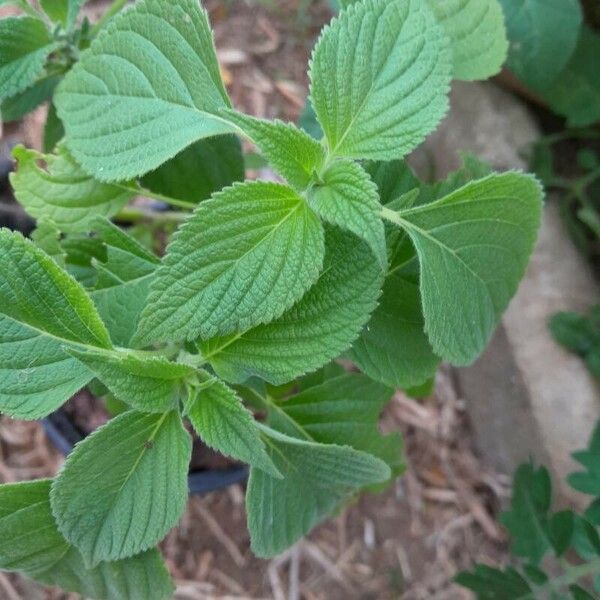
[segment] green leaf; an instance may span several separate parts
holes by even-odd
[[[250,377],[257,376],[277,385],[288,382],[300,375],[323,366],[346,350],[356,338],[375,307],[380,293],[383,276],[380,267],[366,244],[360,242],[354,235],[330,227],[326,236],[326,251],[323,270],[317,282],[297,304],[275,321],[232,336],[211,339],[201,344],[202,354],[211,364],[219,376],[233,383],[241,383]]]
[[[36,218],[46,217],[54,221],[61,230],[67,232],[81,232],[88,231],[92,220],[99,215],[109,217],[114,215],[133,197],[134,193],[120,186],[102,183],[87,175],[68,153],[62,144],[58,146],[56,154],[42,154],[19,145],[12,151],[17,163],[17,171],[9,176],[15,196],[29,214]],[[43,161],[45,169],[39,165]]]
[[[4,122],[16,121],[35,109],[41,104],[50,99],[55,89],[61,78],[59,75],[44,77],[40,79],[30,87],[23,91],[0,102],[0,116]]]
[[[435,374],[440,360],[434,353],[424,330],[424,321],[418,284],[397,271],[387,275],[384,285],[382,297],[377,308],[358,339],[353,345],[348,355],[362,371],[372,378],[394,388],[410,388],[422,384]]]
[[[111,346],[108,333],[91,301],[81,286],[64,271],[46,254],[19,234],[0,228],[0,352],[0,411],[16,418],[35,419],[45,416],[57,408],[91,379],[91,373],[64,352],[63,348],[78,345],[89,345],[107,349]]]
[[[126,350],[112,351],[70,349],[68,352],[89,368],[100,381],[120,400],[139,410],[146,412],[164,412],[174,408],[183,391],[183,380],[192,377],[195,372],[192,367],[182,364],[178,364],[157,356],[150,356]]]
[[[36,229],[31,233],[31,238],[35,243],[37,247],[53,258],[58,265],[64,268],[65,262],[66,254],[60,243],[61,235],[59,230],[52,220],[41,218],[36,222]]]
[[[303,190],[311,183],[314,173],[319,171],[324,160],[324,151],[323,146],[291,123],[284,123],[278,120],[270,121],[251,117],[229,109],[225,114],[229,120],[239,126],[250,139],[254,142],[271,165],[296,189]]]
[[[567,117],[567,124],[571,127],[583,127],[591,125],[600,119],[600,80],[597,75],[597,58],[600,52],[600,35],[584,26],[581,31],[576,49],[567,65],[556,79],[547,86],[535,89],[549,105],[551,109],[559,114]]]
[[[205,371],[198,371],[198,384],[192,386],[185,408],[185,412],[196,432],[205,444],[223,454],[247,463],[276,477],[281,477],[267,453],[258,428],[252,415],[243,405],[236,393],[224,383]]]
[[[74,24],[80,9],[87,0],[40,0],[40,3],[43,9],[50,18],[56,23],[60,23],[67,28],[71,28]]]
[[[315,139],[320,140],[323,136],[323,132],[309,98],[307,98],[305,105],[299,119],[299,127]]]
[[[419,0],[365,0],[346,9],[326,27],[314,50],[311,62],[311,100],[333,156],[389,160],[403,157],[419,144],[438,124],[448,108],[447,92],[450,80],[451,56],[446,37],[425,3]]]
[[[554,514],[550,519],[548,525],[548,533],[551,544],[556,556],[562,556],[568,549],[572,539],[574,528],[574,513],[569,510],[564,510]]]
[[[273,320],[298,301],[318,276],[323,263],[324,247],[322,226],[318,218],[303,199],[288,186],[267,182],[246,182],[226,189],[200,205],[174,238],[152,284],[147,306],[144,310],[135,340],[139,344],[168,340],[192,339],[227,334]]]
[[[586,450],[580,451],[573,454],[573,458],[587,470],[570,474],[567,480],[570,486],[574,489],[583,493],[598,497],[600,497],[600,421],[596,426]]]
[[[154,600],[167,600],[173,594],[173,585],[159,553],[155,550],[121,561],[101,564],[92,569],[87,569],[79,552],[68,544],[57,529],[49,502],[50,480],[39,480],[23,483],[0,485],[0,568],[4,570],[15,570],[46,585],[59,586],[65,590],[100,600],[147,600],[150,596]]]
[[[212,194],[233,183],[244,179],[244,162],[240,140],[235,136],[229,135],[215,137],[199,140],[153,171],[144,176],[141,181],[143,186],[162,195],[190,202],[199,202],[208,198]]]
[[[290,437],[261,425],[269,453],[277,469],[284,475],[284,479],[277,479],[256,468],[251,469],[246,498],[246,505],[252,550],[259,557],[274,556],[287,548],[313,528],[351,495],[364,486],[387,480],[390,476],[390,469],[384,462],[366,453],[357,451],[347,446],[319,444]]]
[[[48,112],[43,133],[42,148],[44,152],[49,153],[53,151],[64,136],[64,128],[56,112],[55,104],[51,102],[48,108]]]
[[[313,186],[308,192],[308,201],[311,207],[325,220],[351,232],[365,240],[379,261],[382,268],[387,269],[387,254],[384,225],[380,215],[381,209],[376,185],[371,181],[367,173],[357,164],[349,160],[335,161],[321,175],[321,181]]]
[[[161,540],[182,515],[187,498],[187,480],[188,466],[191,455],[191,438],[184,428],[178,413],[146,414],[131,410],[116,417],[79,443],[69,456],[52,487],[51,496],[52,510],[59,529],[66,539],[79,549],[87,563],[94,565],[101,561],[109,561],[129,557],[148,549]]]
[[[270,426],[289,436],[325,444],[348,445],[355,449],[374,455],[387,463],[391,469],[393,477],[404,471],[404,464],[400,434],[381,435],[378,428],[380,413],[391,398],[393,390],[370,379],[363,375],[346,373],[325,381],[276,404],[270,403],[268,413]]]
[[[145,305],[153,275],[159,263],[158,258],[149,252],[133,238],[124,231],[108,221],[98,218],[90,224],[98,237],[91,241],[101,241],[105,255],[92,260],[98,276],[91,296],[100,314],[107,326],[114,344],[128,346],[137,326],[141,312]]]
[[[569,590],[574,600],[597,600],[597,596],[593,595],[580,586],[575,584],[569,585]]]
[[[372,161],[366,164],[365,168],[373,181],[377,186],[381,204],[386,205],[414,189],[419,188],[422,184],[414,174],[409,165],[403,160],[396,160],[392,161]]]
[[[486,79],[498,73],[507,56],[508,45],[502,9],[497,0],[428,0],[428,4],[450,40],[453,56],[453,74],[455,78],[465,80],[479,80]]]
[[[598,497],[589,505],[584,514],[584,518],[591,523],[596,526],[600,526],[600,497]]]
[[[456,364],[468,364],[474,360],[488,342],[499,318],[513,295],[524,272],[536,238],[541,216],[541,188],[533,177],[513,172],[500,175],[493,175],[466,185],[440,200],[400,212],[397,221],[408,233],[417,250],[421,271],[421,291],[425,321],[425,328],[435,353]]]
[[[0,99],[8,98],[22,92],[35,83],[38,78],[42,73],[46,59],[57,47],[44,23],[39,19],[27,16],[11,17],[0,20]]]
[[[218,109],[230,105],[222,83],[207,15],[195,0],[181,0],[175,3],[158,0],[142,0],[131,9],[114,17],[86,51],[58,88],[55,100],[59,115],[65,125],[68,147],[84,169],[102,180],[126,180],[154,169],[199,139],[235,131],[233,127],[218,115]]]
[[[574,524],[572,540],[572,544],[573,548],[580,557],[585,560],[593,560],[600,555],[600,537],[596,528],[586,520],[578,515],[574,515]]]
[[[510,43],[507,66],[517,77],[530,86],[537,87],[548,85],[559,76],[575,50],[582,23],[582,12],[579,0],[499,0],[505,14],[507,31]]]
[[[594,346],[600,344],[600,322],[597,326],[598,330],[593,326],[595,325],[592,319],[578,313],[566,312],[560,312],[553,315],[549,322],[549,328],[555,340],[563,346],[572,351],[582,356],[586,355],[591,351]]]
[[[473,573],[465,572],[460,573],[453,579],[456,583],[475,592],[478,600],[525,600],[530,598],[533,591],[528,582],[512,567],[507,567],[504,571],[481,564],[476,564]]]
[[[536,470],[531,464],[522,464],[515,473],[513,483],[513,493],[510,510],[503,513],[500,520],[509,530],[512,540],[511,551],[517,556],[527,558],[534,566],[538,565],[548,549],[550,545],[548,529],[548,517],[552,496],[551,480],[548,471],[543,466]]]

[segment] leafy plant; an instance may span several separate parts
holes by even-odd
[[[77,445],[54,480],[0,486],[0,566],[90,597],[111,598],[168,598],[172,585],[154,547],[176,522],[184,509],[191,441],[184,419],[210,448],[251,465],[246,502],[252,547],[257,556],[270,556],[287,548],[360,491],[381,489],[403,470],[401,439],[378,433],[377,420],[394,387],[428,387],[441,359],[468,365],[483,350],[523,274],[539,228],[542,192],[535,177],[516,172],[493,174],[470,156],[461,170],[435,185],[419,182],[402,159],[436,127],[446,111],[451,76],[476,80],[499,70],[506,46],[500,10],[494,0],[446,2],[443,9],[417,0],[364,0],[347,7],[324,29],[310,60],[311,103],[324,137],[317,141],[293,125],[247,117],[232,107],[221,79],[207,14],[194,0],[143,0],[118,16],[119,0],[93,28],[72,18],[81,2],[48,3],[47,17],[19,1],[27,16],[3,20],[4,31],[35,30],[39,36],[2,37],[0,97],[16,106],[32,106],[22,99],[52,73],[62,78],[53,95],[49,131],[65,130],[64,138],[42,154],[20,147],[14,150],[19,167],[11,179],[16,197],[39,223],[30,241],[9,230],[0,230],[0,411],[15,418],[38,419],[52,413],[86,384],[105,391],[129,407]],[[241,181],[244,171],[238,135],[251,139],[281,177],[281,182]],[[176,230],[162,258],[136,238],[140,229],[118,227],[117,223],[145,223],[163,239]],[[169,203],[175,210],[158,212],[127,204],[137,194]],[[334,361],[351,357],[365,373],[346,373]],[[59,19],[49,30],[46,18]]]
[[[456,578],[457,583],[475,592],[478,599],[493,600],[532,600],[543,598],[584,600],[597,598],[596,592],[600,592],[600,538],[597,530],[600,525],[600,422],[594,431],[587,450],[575,453],[572,457],[588,470],[571,474],[567,480],[573,489],[592,496],[593,500],[583,515],[571,510],[551,511],[552,499],[552,486],[549,471],[544,467],[537,468],[531,463],[519,466],[514,476],[511,508],[501,516],[501,520],[508,530],[512,540],[511,549],[513,555],[520,560],[520,566],[500,569],[478,563],[472,572],[462,572]]]

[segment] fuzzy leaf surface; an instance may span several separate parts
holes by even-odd
[[[487,344],[499,318],[513,295],[524,272],[536,239],[541,217],[542,190],[534,177],[512,172],[473,181],[440,200],[399,212],[399,224],[407,231],[418,253],[421,273],[420,285],[426,329],[435,354],[456,364],[470,364]]]
[[[70,455],[52,486],[51,497],[52,510],[59,529],[66,539],[78,548],[88,565],[130,557],[146,550],[161,540],[182,515],[187,498],[187,476],[191,450],[191,438],[183,427],[180,416],[174,411],[161,414],[147,414],[132,410],[116,417],[79,443]]]
[[[247,182],[226,189],[200,205],[179,231],[170,245],[152,284],[147,305],[143,312],[136,340],[140,344],[154,341],[205,338],[247,329],[278,317],[293,305],[316,280],[323,264],[324,246],[324,233],[319,219],[302,197],[285,185],[266,182]]]
[[[57,47],[44,23],[39,19],[27,16],[11,17],[0,20],[0,99],[8,98],[22,92],[35,83],[36,79],[42,73],[46,59],[51,52]]]
[[[267,454],[257,425],[252,415],[244,406],[234,390],[217,378],[201,370],[198,374],[198,385],[193,387],[185,408],[186,413],[196,432],[205,444],[225,455],[249,464],[276,477],[280,476],[272,461]]]
[[[246,498],[246,508],[253,552],[260,557],[274,556],[287,548],[307,533],[353,493],[365,486],[387,480],[390,476],[390,468],[378,458],[349,447],[330,444],[320,444],[291,437],[262,426],[265,442],[275,466],[284,475],[284,479],[277,479],[256,468],[251,469]]]
[[[0,102],[0,116],[4,122],[10,122],[19,120],[28,113],[32,111],[45,101],[49,100],[61,78],[59,75],[42,77],[32,85],[23,91]]]
[[[111,348],[108,333],[93,304],[82,287],[55,263],[53,259],[19,234],[1,228],[0,233],[0,363],[0,411],[16,418],[35,419],[45,416],[57,408],[91,379],[90,371],[66,354],[62,348],[77,345]]]
[[[310,182],[314,172],[320,168],[324,159],[324,150],[321,144],[291,123],[285,123],[277,120],[273,121],[254,118],[228,109],[226,113],[229,120],[238,125],[251,140],[255,143],[272,166],[288,181],[290,185],[299,190],[304,190]]]
[[[300,375],[317,369],[337,357],[351,345],[375,308],[383,280],[383,272],[368,246],[353,235],[330,227],[326,236],[326,252],[323,270],[317,282],[298,303],[276,320],[239,334],[209,340],[201,344],[201,352],[221,377],[233,383],[242,383],[249,377],[258,376],[276,385],[286,383]]]
[[[216,114],[220,108],[230,105],[222,83],[207,15],[195,0],[181,0],[175,3],[158,0],[142,0],[129,10],[114,17],[86,51],[58,88],[55,100],[59,115],[65,126],[68,147],[84,169],[102,180],[126,180],[156,168],[199,139],[235,131],[233,127]]]
[[[17,161],[17,171],[9,176],[16,198],[29,214],[36,218],[50,218],[63,232],[87,232],[95,216],[112,217],[135,195],[120,186],[102,183],[85,173],[69,154],[63,146],[59,146],[56,154],[42,154],[19,145],[13,151],[13,155]],[[40,166],[40,160],[46,164],[45,169]]]
[[[353,233],[367,242],[383,269],[387,269],[387,254],[384,225],[380,215],[380,204],[376,186],[361,166],[349,160],[342,160],[334,162],[322,175],[322,182],[312,187],[308,196],[310,206],[324,219],[329,222]]]
[[[49,500],[51,480],[38,480],[21,483],[0,485],[0,569],[19,572],[43,584],[55,586],[99,600],[146,600],[150,597],[157,600],[166,600],[172,596],[173,588],[169,575],[158,551],[152,550],[133,558],[110,563],[103,563],[92,569],[87,569],[78,551],[67,543],[56,527]]]
[[[473,80],[486,79],[498,73],[507,56],[508,46],[503,12],[498,0],[427,0],[431,9],[450,40],[454,65],[453,74],[456,79]]]
[[[313,52],[310,71],[312,103],[333,155],[360,158],[390,160],[404,156],[420,143],[438,124],[448,108],[447,92],[450,80],[452,58],[446,37],[425,2],[418,0],[365,0],[347,8],[326,27]]]
[[[582,22],[582,12],[579,0],[499,0],[505,15],[507,32],[511,43],[506,66],[523,82],[535,88],[550,84],[564,69],[576,48]]]
[[[238,181],[243,181],[245,173],[244,162],[240,140],[235,135],[223,135],[199,140],[186,148],[164,164],[144,176],[141,181],[142,185],[152,191],[167,196],[189,202],[199,202],[208,198],[214,193]]]
[[[178,364],[156,356],[148,356],[125,350],[113,351],[71,349],[67,352],[89,368],[100,381],[121,401],[139,410],[146,412],[163,412],[173,409],[181,391],[183,380],[195,374],[193,368],[183,364]]]

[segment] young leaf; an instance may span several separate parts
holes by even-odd
[[[136,329],[142,309],[145,305],[153,275],[159,263],[158,259],[124,231],[107,220],[98,218],[91,223],[91,228],[98,234],[94,241],[101,241],[105,255],[92,259],[97,275],[96,282],[91,296],[100,314],[107,326],[113,343],[122,346],[129,346],[131,338]]]
[[[224,383],[205,371],[198,371],[198,385],[191,387],[190,394],[185,407],[185,411],[196,432],[205,444],[225,455],[247,463],[270,474],[276,478],[280,476],[272,461],[267,454],[257,426],[252,415],[243,405],[236,393]]]
[[[82,6],[87,0],[40,0],[40,3],[43,9],[50,18],[56,23],[60,22],[64,27],[68,28],[72,27]]]
[[[476,564],[473,573],[461,572],[455,577],[454,581],[458,584],[471,590],[475,593],[478,600],[526,600],[532,597],[533,590],[527,581],[512,567],[507,567],[504,571],[481,564]]]
[[[268,413],[270,426],[277,430],[290,436],[326,444],[348,445],[355,449],[374,455],[387,463],[392,470],[392,476],[398,475],[404,468],[401,438],[399,434],[381,435],[378,429],[379,416],[383,408],[391,398],[393,390],[360,374],[345,373],[312,387],[276,404],[270,403]]]
[[[308,532],[354,492],[367,485],[387,480],[390,476],[390,469],[384,462],[370,455],[345,446],[322,444],[297,439],[261,426],[270,455],[277,469],[284,475],[284,479],[277,479],[256,468],[251,469],[246,498],[248,522],[253,552],[260,557],[271,557],[283,551]]]
[[[424,330],[424,321],[418,284],[406,277],[401,272],[395,271],[386,277],[380,302],[373,315],[348,353],[349,358],[355,362],[360,369],[370,377],[394,388],[408,388],[422,384],[434,375],[441,360],[434,354]]]
[[[143,312],[135,342],[143,345],[155,341],[203,338],[244,330],[278,317],[298,301],[319,275],[323,263],[324,247],[322,224],[304,200],[288,186],[265,182],[246,182],[226,189],[200,205],[174,238],[152,284],[147,305]]]
[[[8,98],[22,92],[35,83],[42,72],[47,57],[57,46],[44,23],[39,19],[28,16],[12,17],[0,20],[0,99]]]
[[[191,449],[191,438],[183,427],[179,413],[147,414],[132,410],[116,417],[79,443],[70,455],[52,486],[51,495],[52,510],[59,529],[68,541],[77,547],[88,564],[95,565],[102,561],[111,561],[129,557],[148,549],[161,540],[182,515],[187,498],[187,475]]]
[[[516,471],[513,482],[513,494],[510,510],[502,514],[501,521],[506,526],[510,533],[512,541],[511,550],[517,556],[526,558],[534,565],[538,565],[550,546],[548,523],[548,512],[550,508],[552,493],[551,480],[548,472],[543,466],[536,470],[531,464],[523,464]]]
[[[446,37],[426,4],[420,0],[363,0],[345,10],[326,27],[314,50],[311,62],[311,100],[333,156],[390,160],[404,156],[420,143],[437,125],[448,108],[447,92],[450,80],[451,56]]]
[[[524,272],[536,238],[541,216],[541,189],[535,178],[513,172],[488,177],[468,184],[440,200],[400,212],[397,222],[406,230],[417,250],[421,269],[421,291],[425,321],[425,328],[435,353],[456,364],[468,364],[474,360],[487,343],[499,318],[515,291]]]
[[[381,209],[376,185],[371,181],[368,175],[360,165],[348,160],[341,160],[333,163],[321,176],[322,181],[309,189],[308,198],[309,204],[322,218],[331,223],[349,231],[364,239],[371,248],[383,269],[387,269],[387,253],[384,226],[380,215]]]
[[[92,43],[58,88],[55,100],[59,115],[65,125],[68,147],[85,170],[106,181],[126,180],[154,169],[197,140],[219,134],[234,132],[234,128],[218,115],[218,109],[230,105],[222,83],[207,15],[195,0],[181,0],[175,3],[158,0],[142,0],[131,9],[112,18],[102,33]]]
[[[16,418],[35,419],[45,416],[57,408],[92,378],[89,370],[66,354],[62,348],[76,345],[88,345],[107,349],[111,346],[108,333],[91,301],[81,286],[64,271],[47,255],[19,234],[0,229],[0,357],[0,411]]]
[[[153,171],[145,175],[141,181],[142,185],[154,192],[173,198],[196,203],[209,198],[212,194],[237,181],[243,181],[245,175],[243,154],[239,138],[231,134],[199,140]]]
[[[241,383],[254,375],[276,385],[286,383],[298,376],[317,369],[337,357],[351,345],[375,308],[380,293],[383,277],[380,267],[366,244],[360,242],[354,235],[330,227],[326,236],[326,252],[323,270],[317,282],[297,304],[275,321],[232,336],[211,339],[201,344],[202,353],[221,377],[233,383]]]
[[[499,0],[505,13],[508,36],[511,42],[506,66],[521,80],[534,88],[547,85],[557,78],[566,65],[575,50],[582,23],[582,12],[579,0]]]
[[[193,368],[183,364],[178,364],[156,356],[148,356],[125,350],[121,351],[84,350],[71,349],[67,352],[87,366],[112,394],[125,403],[143,412],[164,412],[173,408],[180,396],[184,379],[192,376],[195,372]]]
[[[87,598],[102,600],[146,600],[150,597],[157,600],[167,600],[173,594],[173,584],[157,550],[152,550],[132,558],[110,563],[103,563],[92,569],[87,569],[79,552],[66,541],[57,529],[49,502],[50,480],[39,480],[23,483],[0,485],[0,569],[19,572],[46,585],[60,585],[64,590],[82,594]]]
[[[290,185],[299,190],[304,190],[312,180],[313,174],[321,168],[324,158],[324,151],[323,146],[291,123],[284,123],[278,120],[272,121],[254,118],[229,109],[225,114],[229,120],[239,126],[244,132],[257,146],[272,166],[288,181]]]
[[[68,153],[62,144],[58,146],[56,154],[42,154],[19,145],[14,148],[13,155],[17,162],[17,171],[9,176],[16,198],[29,214],[37,219],[45,217],[51,219],[63,232],[88,232],[92,220],[99,215],[107,217],[114,216],[135,194],[120,186],[102,183],[87,175]],[[41,160],[46,164],[44,169],[40,165]]]
[[[499,71],[507,56],[508,45],[502,9],[497,0],[428,0],[428,4],[450,40],[453,56],[453,74],[455,78],[465,80],[487,79]]]

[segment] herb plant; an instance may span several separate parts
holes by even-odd
[[[310,100],[323,135],[318,141],[294,125],[248,117],[232,107],[221,79],[207,15],[195,0],[143,0],[119,15],[117,1],[100,26],[75,27],[78,2],[66,0],[43,17],[28,6],[26,16],[2,20],[0,82],[3,107],[28,94],[63,61],[50,115],[66,135],[47,154],[16,147],[17,170],[12,177],[15,196],[39,224],[31,239],[0,229],[0,412],[18,419],[40,419],[52,413],[84,386],[97,382],[129,408],[78,444],[55,479],[0,486],[0,567],[95,598],[168,598],[173,588],[155,546],[176,523],[185,507],[191,442],[184,418],[207,445],[251,466],[245,501],[253,552],[264,557],[280,553],[361,490],[380,490],[402,471],[401,438],[378,433],[377,418],[395,388],[413,388],[430,382],[441,359],[468,365],[481,353],[523,275],[539,227],[542,193],[536,178],[517,172],[495,174],[471,157],[446,180],[427,185],[417,179],[402,159],[433,131],[447,110],[451,78],[482,79],[498,71],[507,51],[501,12],[496,0],[459,0],[442,3],[413,0],[366,0],[346,6],[323,31],[310,60]],[[245,181],[238,135],[250,139],[279,174],[282,182]],[[136,238],[140,229],[116,226],[141,220],[167,234],[177,227],[162,258]],[[175,209],[160,213],[127,204],[137,194],[169,202]],[[363,373],[347,373],[334,361],[350,358]]]
[[[575,453],[573,457],[585,470],[571,474],[567,481],[573,489],[594,498],[583,515],[571,510],[552,511],[552,485],[549,471],[544,467],[537,468],[532,464],[521,465],[514,475],[511,508],[500,518],[510,534],[512,554],[521,561],[519,566],[500,569],[481,564],[476,565],[472,572],[462,572],[456,578],[457,583],[475,592],[479,600],[534,600],[539,598],[593,600],[600,591],[600,539],[598,531],[600,524],[600,423],[598,423],[586,450]]]

